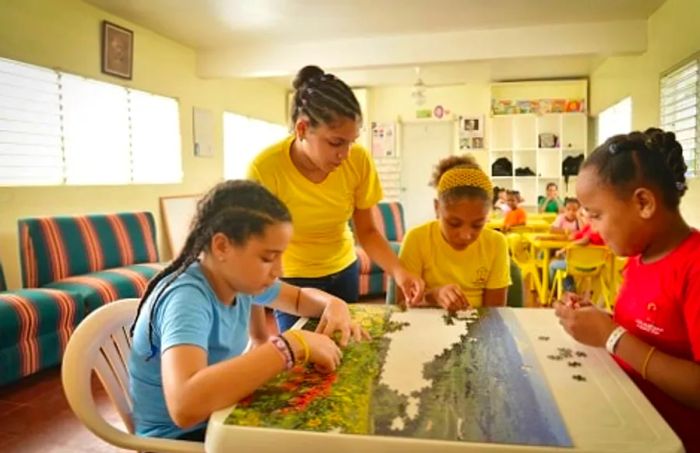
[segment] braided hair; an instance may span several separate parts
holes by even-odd
[[[657,128],[650,128],[643,132],[635,132],[625,135],[617,135],[610,138],[596,149],[583,164],[582,168],[595,167],[599,176],[603,182],[614,187],[620,197],[628,197],[639,185],[649,185],[661,191],[664,204],[670,209],[678,209],[681,198],[687,190],[685,175],[687,168],[683,155],[683,151],[673,132],[666,132]]]
[[[131,327],[130,333],[133,337],[136,322],[146,301],[162,280],[169,278],[156,295],[150,308],[148,338],[151,349],[151,353],[147,360],[153,357],[157,351],[153,343],[153,319],[159,297],[168,286],[187,270],[189,266],[198,261],[201,253],[208,250],[212,237],[217,233],[224,233],[235,245],[243,245],[252,235],[262,235],[267,226],[284,222],[291,222],[291,216],[287,208],[279,199],[258,183],[244,180],[231,180],[217,184],[198,202],[196,212],[183,248],[176,258],[150,281],[137,309],[137,315]]]
[[[290,115],[293,125],[300,116],[306,116],[309,120],[312,127],[330,124],[341,118],[347,118],[353,121],[362,120],[362,115],[359,103],[350,87],[332,74],[326,73],[319,67],[311,65],[303,68],[298,72],[293,83],[294,93]]]

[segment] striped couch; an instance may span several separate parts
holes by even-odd
[[[70,216],[20,219],[18,223],[19,229],[21,269],[24,288],[48,288],[66,291],[82,297],[86,314],[106,303],[122,298],[140,296],[144,291],[148,281],[161,269],[156,242],[155,224],[152,214],[147,212],[134,212],[102,215]]]
[[[373,206],[373,216],[375,224],[387,239],[394,252],[398,254],[405,232],[405,227],[403,209],[402,205],[398,202],[383,202]],[[376,263],[372,262],[367,254],[358,244],[356,250],[360,264],[359,291],[360,296],[370,296],[381,295],[386,292],[389,277]]]
[[[35,218],[19,219],[19,226],[23,289],[16,291],[0,290],[0,386],[60,363],[67,341],[74,329],[85,316],[101,305],[121,298],[141,296],[148,281],[160,268],[155,237],[155,224],[152,214],[144,212],[102,215]],[[4,278],[0,278],[0,288],[5,288]]]

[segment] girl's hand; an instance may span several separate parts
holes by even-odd
[[[564,329],[568,333],[575,339],[581,343],[596,347],[603,347],[616,325],[609,314],[591,305],[576,308],[573,302],[571,305],[560,302],[554,303],[555,313]]]
[[[288,331],[283,334],[292,347],[294,354],[298,361],[306,360],[314,365],[319,372],[325,373],[329,373],[335,370],[340,364],[342,357],[342,352],[332,339],[325,335],[317,333],[301,330],[297,330],[304,338],[308,346],[309,356],[305,358],[305,349],[303,345],[296,336],[292,334]]]
[[[397,285],[401,290],[407,305],[410,307],[414,306],[420,303],[424,296],[425,284],[423,280],[407,271],[403,267],[399,267],[395,272],[393,276]]]
[[[341,300],[336,298],[332,298],[325,308],[315,332],[325,335],[331,338],[336,331],[340,332],[340,337],[339,344],[343,347],[347,346],[350,339],[357,341],[370,338],[368,332],[352,320],[347,304]]]
[[[555,253],[555,258],[561,258],[565,257],[566,251],[566,249],[562,248],[563,249],[558,249]]]
[[[439,306],[443,307],[449,312],[455,312],[459,310],[463,310],[468,308],[469,304],[460,287],[455,284],[450,284],[440,287],[435,290],[435,299]]]

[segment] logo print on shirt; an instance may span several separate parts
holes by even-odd
[[[645,320],[637,319],[635,321],[638,329],[649,333],[653,335],[659,335],[663,333],[665,329],[656,325],[656,319],[658,311],[657,305],[653,302],[648,302],[646,309],[646,315]]]
[[[481,266],[476,271],[476,278],[473,280],[472,285],[477,288],[481,288],[485,287],[487,280],[489,272],[488,268]]]

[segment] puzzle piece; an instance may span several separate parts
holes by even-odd
[[[563,357],[562,357],[558,355],[548,355],[547,358],[551,360],[555,360],[557,361],[562,360]]]
[[[569,358],[573,357],[573,351],[569,348],[565,348],[562,347],[558,348],[559,355],[563,357],[564,358]]]
[[[578,381],[583,382],[587,380],[583,375],[577,374],[572,376],[573,379]]]
[[[576,361],[570,361],[566,363],[569,365],[567,366],[574,367],[579,367],[583,365],[580,362]]]
[[[578,357],[587,357],[587,354],[585,352],[581,351],[576,351],[575,355]]]
[[[540,336],[539,335],[538,340],[545,341],[549,341],[550,337],[548,336]]]

